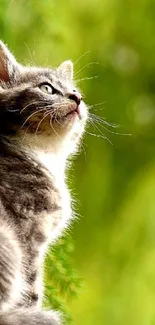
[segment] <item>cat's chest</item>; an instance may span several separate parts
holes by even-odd
[[[70,195],[65,183],[64,176],[64,166],[63,161],[56,159],[54,155],[46,153],[42,151],[42,152],[37,153],[40,161],[46,168],[44,172],[48,178],[51,183],[52,187],[49,193],[50,198],[53,207],[52,211],[45,212],[43,220],[44,226],[44,230],[48,237],[50,241],[54,240],[60,235],[62,230],[68,225],[71,217],[71,210]],[[53,192],[55,188],[55,193]]]
[[[26,245],[28,244],[32,249],[33,253],[39,251],[42,246],[44,251],[44,244],[48,244],[55,240],[56,238],[60,236],[64,228],[68,226],[71,215],[70,195],[63,181],[61,184],[53,184],[53,180],[51,178],[51,187],[45,192],[40,189],[43,194],[42,201],[41,203],[38,196],[38,203],[37,200],[37,196],[35,197],[36,205],[38,204],[37,210],[32,204],[30,208],[26,206],[19,206],[20,211],[22,211],[22,216],[20,224],[20,227],[22,227],[22,237]]]
[[[53,205],[53,210],[51,211],[45,212],[44,211],[42,216],[40,216],[42,220],[42,231],[48,239],[48,243],[53,241],[58,237],[60,236],[63,229],[67,227],[71,218],[71,211],[70,196],[68,191],[64,183],[62,183],[60,189],[58,186],[57,190],[59,194],[59,197],[57,201]],[[53,203],[53,201],[52,194],[51,192],[51,198]],[[41,226],[41,221],[40,224]]]
[[[45,241],[46,237],[46,242],[50,243],[60,236],[63,230],[63,229],[67,227],[71,218],[71,210],[70,195],[65,183],[64,178],[64,168],[63,164],[61,160],[57,160],[53,155],[42,152],[36,152],[39,160],[45,168],[43,168],[43,172],[46,176],[48,180],[51,185],[50,189],[48,190],[47,199],[48,205],[51,209],[46,209],[46,208],[37,215],[37,227],[34,227],[34,233],[35,241]]]

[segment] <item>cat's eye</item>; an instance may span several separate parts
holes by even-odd
[[[54,94],[54,92],[55,92],[53,87],[50,85],[46,83],[42,84],[41,84],[39,88],[45,93],[51,95],[49,94]]]

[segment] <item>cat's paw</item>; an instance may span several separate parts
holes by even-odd
[[[37,323],[36,325],[44,325],[42,324],[49,325],[64,325],[63,319],[61,314],[59,312],[53,311],[52,311],[43,310],[38,313],[40,314],[39,317],[41,317],[43,319],[43,323],[39,323],[39,324]]]
[[[62,318],[62,317],[59,312],[53,311],[43,310],[39,311],[35,310],[29,314],[28,319],[29,320],[28,323],[24,324],[24,325],[28,324],[31,325],[62,325],[64,324]]]
[[[24,309],[20,308],[22,309],[13,310],[5,313],[0,314],[0,325],[64,325],[64,323],[62,319],[62,317],[59,313],[55,311],[39,310],[30,308]]]

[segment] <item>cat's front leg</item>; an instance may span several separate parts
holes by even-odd
[[[22,292],[22,299],[16,305],[17,308],[28,308],[30,307],[40,309],[42,305],[43,295],[43,289],[42,272],[39,272],[39,270],[36,270],[32,272],[29,272],[29,276],[28,274],[24,275],[26,276],[26,286],[25,284],[26,290]]]
[[[20,309],[15,309],[11,311],[4,313],[0,313],[0,325],[62,325],[63,323],[62,318],[61,320],[60,314],[54,311],[49,311],[43,310],[41,311],[36,309],[30,308],[22,309],[24,308],[18,308]]]
[[[29,291],[27,295],[27,299],[23,299],[25,300],[24,307],[28,306],[34,307],[41,308],[42,304],[43,296],[43,289],[42,276],[42,272],[38,272],[38,274],[36,270],[36,277],[33,281],[33,275],[32,273],[31,280],[33,282],[30,282],[29,287]]]
[[[22,264],[21,263],[21,251],[18,244],[17,240],[13,236],[11,230],[3,223],[0,228],[0,311],[6,311],[11,307],[16,305],[22,298],[22,294],[21,296],[23,285],[23,281],[21,273]]]

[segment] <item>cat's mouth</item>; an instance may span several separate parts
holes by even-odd
[[[64,109],[60,112],[57,113],[56,120],[68,120],[66,119],[70,120],[75,118],[82,119],[82,114],[81,103],[80,105],[74,104],[69,104],[71,105],[67,105],[65,109]],[[54,117],[51,119],[53,120],[56,118]]]
[[[78,105],[77,108],[73,110],[72,110],[65,115],[64,117],[67,117],[65,118],[73,116],[79,116],[77,117],[81,118],[80,112],[80,108]]]

